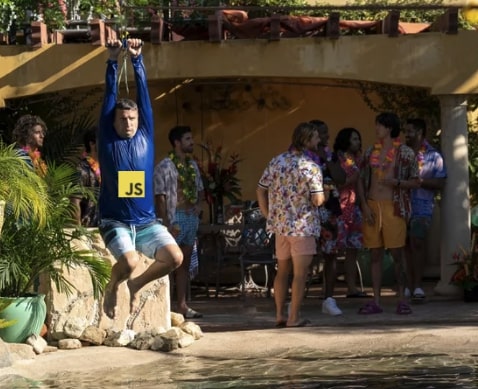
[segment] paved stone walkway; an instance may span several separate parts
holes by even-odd
[[[219,298],[206,298],[196,293],[190,303],[191,307],[203,313],[205,317],[195,320],[206,335],[188,348],[176,350],[172,353],[198,358],[227,358],[231,357],[260,358],[273,357],[279,350],[303,348],[312,348],[325,351],[365,353],[380,350],[399,353],[406,352],[467,353],[474,355],[478,349],[478,339],[475,334],[478,321],[478,303],[465,303],[458,299],[451,299],[432,295],[433,282],[425,288],[429,296],[427,303],[412,306],[414,312],[410,315],[397,315],[395,311],[396,297],[391,289],[384,289],[383,306],[385,313],[367,316],[357,314],[357,310],[367,299],[353,299],[345,298],[343,289],[337,288],[337,301],[344,314],[338,317],[327,316],[321,313],[320,287],[313,287],[304,303],[302,316],[312,321],[311,327],[279,329],[274,327],[275,321],[273,299],[250,294],[243,301],[236,292],[221,293]],[[165,361],[171,354],[101,346],[69,351],[60,351],[40,355],[28,360],[17,360],[12,367],[0,369],[0,376],[15,374],[36,379],[61,372],[89,372],[96,369],[104,369]]]

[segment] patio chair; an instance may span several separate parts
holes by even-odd
[[[274,235],[266,232],[266,220],[260,213],[259,208],[243,211],[244,215],[244,225],[239,245],[240,249],[239,261],[241,268],[241,288],[242,296],[244,298],[247,290],[260,291],[258,292],[266,291],[270,298],[273,279],[272,275],[275,271],[276,259],[274,253]],[[259,267],[263,267],[265,272],[265,279],[264,286],[260,286],[252,279],[252,270]],[[271,277],[268,276],[272,273]]]

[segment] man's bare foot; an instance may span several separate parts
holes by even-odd
[[[139,289],[141,288],[139,288],[133,284],[132,280],[128,280],[127,283],[130,295],[130,315],[137,314],[140,309],[140,299],[138,295]]]
[[[116,317],[117,295],[117,288],[113,287],[112,285],[108,284],[105,289],[105,293],[103,301],[103,310],[107,316],[111,319],[113,319]]]

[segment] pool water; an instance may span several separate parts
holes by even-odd
[[[39,381],[28,380],[22,377],[11,376],[0,379],[0,387],[13,389],[28,388],[44,389],[49,388],[73,389],[82,388],[94,389],[125,388],[143,389],[156,388],[208,388],[268,388],[272,389],[349,388],[383,389],[390,388],[421,388],[425,389],[444,388],[478,388],[478,354],[428,354],[410,353],[401,355],[369,352],[361,354],[335,355],[314,350],[290,349],[278,354],[273,358],[246,358],[238,359],[200,358],[171,353],[169,358],[163,361],[123,369],[119,367],[113,370],[96,370],[87,375],[78,373],[64,373]]]

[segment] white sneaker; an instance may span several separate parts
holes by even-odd
[[[338,308],[335,298],[329,297],[323,301],[322,306],[322,313],[328,314],[333,316],[342,315],[342,311]]]
[[[425,294],[425,293],[422,288],[416,288],[413,293],[413,298],[418,299],[424,299],[426,297]]]
[[[409,298],[411,297],[411,293],[409,288],[405,288],[404,291],[404,296],[405,298]]]

